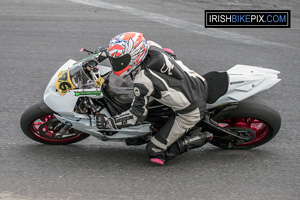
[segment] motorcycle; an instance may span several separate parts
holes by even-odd
[[[42,100],[28,108],[21,116],[20,123],[23,133],[31,139],[41,143],[53,145],[64,145],[82,141],[91,135],[103,141],[113,141],[124,142],[128,145],[139,145],[146,144],[158,131],[174,112],[171,108],[159,103],[154,99],[150,99],[148,116],[141,125],[112,130],[105,130],[97,129],[95,121],[95,115],[100,113],[110,117],[121,113],[129,109],[133,98],[132,80],[130,76],[123,78],[117,77],[111,72],[111,68],[99,64],[94,60],[100,54],[83,49],[90,54],[87,58],[77,61],[71,59],[61,66],[53,76],[47,86]],[[226,71],[213,71],[203,75],[206,81],[206,88],[208,95],[206,111],[203,119],[190,130],[186,134],[196,129],[212,132],[214,136],[210,143],[224,149],[248,149],[260,146],[270,141],[279,131],[281,124],[280,114],[272,108],[253,99],[253,96],[262,91],[269,89],[280,81],[278,77],[279,71],[254,66],[242,65],[236,65]]]

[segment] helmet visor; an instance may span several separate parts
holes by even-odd
[[[109,59],[112,66],[114,72],[118,72],[124,70],[129,64],[131,60],[131,58],[130,54],[125,54],[125,55],[117,57],[110,57],[109,55]]]

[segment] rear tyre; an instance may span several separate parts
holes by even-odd
[[[20,124],[23,133],[31,139],[41,143],[55,145],[64,145],[74,143],[86,139],[90,135],[85,133],[77,131],[73,129],[68,130],[68,134],[64,135],[60,138],[55,136],[55,127],[59,126],[61,122],[56,119],[52,110],[50,109],[42,102],[42,107],[40,102],[39,104],[35,104],[30,107],[23,113],[21,117]]]
[[[240,102],[239,106],[231,113],[220,117],[219,116],[217,122],[221,126],[236,132],[240,134],[248,135],[248,140],[238,140],[232,137],[225,136],[217,137],[210,142],[212,144],[221,148],[226,149],[249,149],[257,147],[262,145],[270,141],[278,132],[280,128],[281,124],[281,118],[278,112],[271,108],[267,106],[260,103],[249,100]]]

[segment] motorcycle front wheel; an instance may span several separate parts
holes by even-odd
[[[30,107],[23,113],[21,117],[20,124],[23,133],[31,139],[38,142],[46,144],[55,145],[64,145],[78,142],[83,140],[90,136],[88,134],[77,131],[73,129],[69,129],[67,133],[61,137],[55,137],[55,133],[57,132],[56,128],[64,126],[64,124],[56,119],[53,112],[49,109],[41,109],[41,102],[36,104],[35,104]],[[43,107],[47,106],[42,101]]]

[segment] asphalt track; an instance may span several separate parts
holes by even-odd
[[[249,199],[295,200],[300,198],[300,140],[299,131],[300,70],[299,66],[300,44],[300,4],[298,0],[286,1],[275,0],[269,1],[247,0],[210,1],[187,0],[161,0],[145,1],[131,0],[126,2],[119,0],[75,0],[71,1],[47,0],[0,0],[0,57],[1,61],[0,130],[0,200],[55,199],[59,200],[72,199],[179,199],[228,199],[232,200]],[[36,143],[23,135],[19,126],[20,115],[27,107],[41,99],[47,83],[57,68],[70,58],[78,60],[86,56],[78,51],[83,47],[92,50],[99,46],[106,46],[111,37],[125,31],[136,31],[143,32],[146,38],[157,42],[165,47],[172,48],[186,65],[203,74],[212,70],[226,70],[236,64],[245,64],[275,69],[281,71],[280,77],[282,81],[274,87],[258,96],[262,100],[279,111],[282,117],[282,127],[277,136],[269,143],[256,149],[245,151],[222,150],[211,145],[184,154],[162,167],[154,166],[148,161],[144,146],[129,147],[121,143],[103,142],[91,137],[79,143],[67,146],[49,146]],[[204,9],[280,9],[291,10],[292,16],[291,29],[204,29]]]

